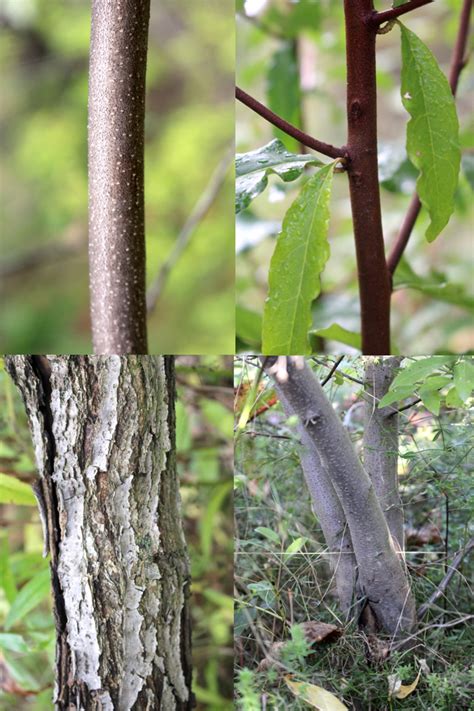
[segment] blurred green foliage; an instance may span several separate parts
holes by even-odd
[[[233,397],[231,359],[223,357],[182,357],[177,362],[178,395],[177,406],[177,459],[183,505],[184,525],[191,563],[194,689],[199,710],[228,711],[232,710],[233,646],[233,601],[232,586],[233,552],[232,498],[233,428]],[[50,598],[49,562],[42,558],[43,538],[36,504],[30,505],[0,505],[2,528],[0,535],[0,665],[3,691],[0,690],[0,711],[20,710],[45,711],[51,709],[55,637]],[[0,471],[25,482],[32,483],[36,475],[28,426],[20,396],[1,365],[0,370]]]
[[[340,146],[346,143],[345,42],[343,3],[326,0],[246,0],[237,6],[237,85],[319,139]],[[473,213],[471,160],[474,149],[474,125],[472,117],[472,75],[467,68],[461,75],[456,101],[461,127],[461,143],[465,156],[455,199],[455,213],[436,243],[428,245],[423,237],[429,222],[424,210],[418,219],[401,268],[396,272],[392,314],[392,329],[395,352],[418,354],[471,352],[474,348],[472,325],[473,303],[472,276],[472,229]],[[237,323],[237,347],[241,350],[258,352],[260,344],[255,338],[266,295],[269,264],[283,217],[307,176],[294,183],[283,184],[273,175],[269,181],[269,189],[237,217],[236,230],[237,247],[236,282],[238,308]],[[400,96],[400,75],[401,57],[399,28],[377,37],[377,61],[379,157],[384,234],[388,252],[393,243],[414,191],[417,172],[407,159],[404,146],[406,125],[409,117],[403,108]],[[350,203],[346,175],[336,175],[333,188],[329,237],[332,254],[322,276],[322,295],[313,304],[313,328],[318,331],[336,323],[353,333],[361,330]],[[462,0],[439,0],[404,16],[404,21],[434,53],[443,71],[447,73]],[[260,148],[281,133],[245,106],[237,104],[237,151],[243,153]],[[285,52],[299,62],[300,92],[288,90],[289,74],[294,73],[290,62],[282,69],[280,58]],[[342,347],[328,336],[329,345],[349,353],[355,353],[348,343]],[[288,148],[301,153],[301,146],[295,148],[294,140],[286,138]],[[379,2],[376,9],[386,9],[390,4]]]
[[[87,257],[87,85],[90,3],[85,0],[0,0],[0,59],[2,66],[0,113],[1,140],[0,171],[1,180],[0,213],[2,319],[0,352],[20,353],[41,352],[88,353],[91,349],[89,331]],[[234,21],[232,0],[163,0],[152,2],[147,87],[146,160],[147,279],[151,280],[170,253],[177,235],[232,140],[234,131],[233,92],[234,47]],[[229,172],[224,187],[173,271],[150,322],[150,352],[219,353],[232,352],[234,339],[234,255],[233,179]]]
[[[322,529],[314,515],[299,460],[301,445],[295,434],[295,423],[284,414],[265,375],[256,397],[251,386],[257,371],[256,360],[237,359],[235,380],[242,402],[255,401],[257,412],[266,402],[271,407],[252,419],[236,441],[235,460],[235,585],[238,592],[234,632],[236,640],[237,707],[245,711],[257,710],[265,696],[268,709],[307,709],[307,705],[293,697],[284,683],[285,674],[295,674],[295,680],[316,684],[336,694],[351,711],[386,711],[403,707],[415,711],[447,711],[471,708],[473,634],[466,617],[472,610],[472,561],[466,556],[454,579],[422,621],[412,649],[400,650],[386,658],[368,662],[366,641],[354,622],[345,624],[337,607]],[[406,400],[412,402],[428,379],[443,371],[447,381],[441,388],[443,404],[437,417],[421,403],[400,413],[399,480],[405,515],[406,561],[417,605],[425,602],[441,582],[455,555],[473,535],[474,492],[472,488],[474,400],[470,392],[464,403],[449,404],[445,401],[461,359],[421,358],[426,370]],[[364,426],[360,383],[364,373],[363,359],[346,357],[324,389],[348,432],[359,453]],[[300,654],[300,658],[279,657],[281,664],[258,667],[266,653],[278,652],[278,644],[294,638],[294,625],[309,621],[333,623],[344,631],[335,643],[313,645],[310,655]],[[422,658],[426,664],[416,692],[403,702],[388,701],[388,674],[398,674],[406,683],[414,681]],[[327,375],[334,359],[324,357],[310,363],[320,380]],[[413,377],[413,361],[405,360],[406,377]]]

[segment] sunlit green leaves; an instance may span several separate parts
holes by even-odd
[[[322,165],[321,161],[313,155],[300,155],[288,152],[279,139],[275,139],[259,149],[243,154],[236,154],[236,213],[246,208],[254,198],[258,196],[267,187],[269,174],[273,173],[279,176],[285,182],[296,180],[300,176],[307,165]]]
[[[21,505],[36,506],[36,501],[31,486],[12,476],[0,473],[0,503],[7,504],[14,504]]]
[[[308,354],[311,350],[308,334],[312,322],[311,313],[311,304],[320,291],[319,277],[329,257],[329,244],[327,238],[329,218],[329,207],[334,167],[334,162],[323,168],[310,178],[285,215],[282,228],[271,262],[269,274],[269,290],[264,310],[262,347],[264,354]]]
[[[384,407],[411,397],[419,397],[427,409],[435,415],[439,415],[442,402],[448,407],[462,407],[474,390],[474,360],[469,356],[459,358],[455,356],[432,356],[414,360],[401,369],[393,381],[388,392],[379,402],[379,408]]]
[[[460,164],[459,127],[454,100],[447,79],[441,71],[432,53],[415,34],[400,23],[402,39],[402,61],[401,92],[403,105],[412,117],[407,126],[407,152],[411,161],[421,171],[417,183],[417,191],[423,206],[428,210],[431,222],[426,232],[427,241],[433,241],[447,224],[454,209],[454,194],[457,184]]]
[[[301,94],[299,76],[299,70],[295,55],[293,42],[288,42],[279,47],[273,55],[267,78],[267,94],[269,108],[277,114],[297,127],[300,127],[301,105]],[[299,151],[299,144],[297,140],[275,127],[272,131],[276,137],[280,139],[286,148],[291,151]]]

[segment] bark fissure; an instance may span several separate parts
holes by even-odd
[[[56,546],[51,559],[53,586],[57,580],[63,604],[62,628],[58,630],[56,709],[70,709],[189,709],[193,705],[190,690],[190,635],[181,625],[188,625],[187,592],[189,585],[188,559],[181,526],[179,490],[175,470],[173,429],[174,391],[171,357],[47,357],[49,390],[45,391],[31,357],[12,356],[7,364],[26,401],[33,437],[39,436],[38,450],[46,454],[40,472],[49,467],[44,479],[55,493],[54,507],[57,519],[57,533],[47,530]],[[54,450],[53,461],[47,447],[40,446],[49,436]],[[49,412],[41,411],[39,394],[47,400]],[[33,388],[31,375],[38,381]]]

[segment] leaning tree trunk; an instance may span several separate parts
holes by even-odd
[[[189,568],[181,521],[179,493],[175,464],[174,366],[172,357],[9,356],[6,367],[22,393],[28,415],[40,478],[35,488],[45,530],[45,546],[50,555],[54,611],[57,633],[55,701],[57,710],[182,710],[191,708],[190,627],[188,613]]]
[[[403,562],[395,548],[373,484],[361,464],[349,437],[326,395],[307,364],[301,370],[289,361],[287,381],[281,382],[275,379],[276,392],[287,402],[287,412],[297,416],[305,432],[305,441],[309,439],[314,447],[337,496],[347,524],[357,565],[358,578],[355,592],[361,596],[375,619],[377,626],[394,636],[402,636],[413,628],[416,615],[414,602]],[[318,476],[318,466],[308,470],[308,459],[305,455],[302,460],[307,480],[314,475]],[[275,359],[269,359],[266,367],[271,367]],[[326,486],[321,478],[318,486]],[[323,499],[319,505],[328,507]]]

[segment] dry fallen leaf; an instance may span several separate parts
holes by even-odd
[[[343,631],[341,628],[334,625],[316,621],[308,621],[302,623],[301,626],[304,632],[306,640],[311,643],[327,642],[334,641],[342,635]]]
[[[347,707],[341,702],[331,693],[321,687],[312,684],[301,682],[293,682],[289,676],[285,676],[285,682],[294,695],[302,699],[311,706],[319,711],[348,711]]]
[[[415,680],[412,684],[407,685],[403,685],[400,679],[397,674],[389,675],[388,678],[389,694],[389,698],[394,698],[401,699],[405,698],[413,692],[417,686],[421,673],[421,667]]]
[[[415,689],[418,683],[421,673],[421,669],[420,669],[417,676],[415,680],[412,684],[408,685],[401,685],[395,695],[395,698],[402,699],[406,697],[412,693]]]

